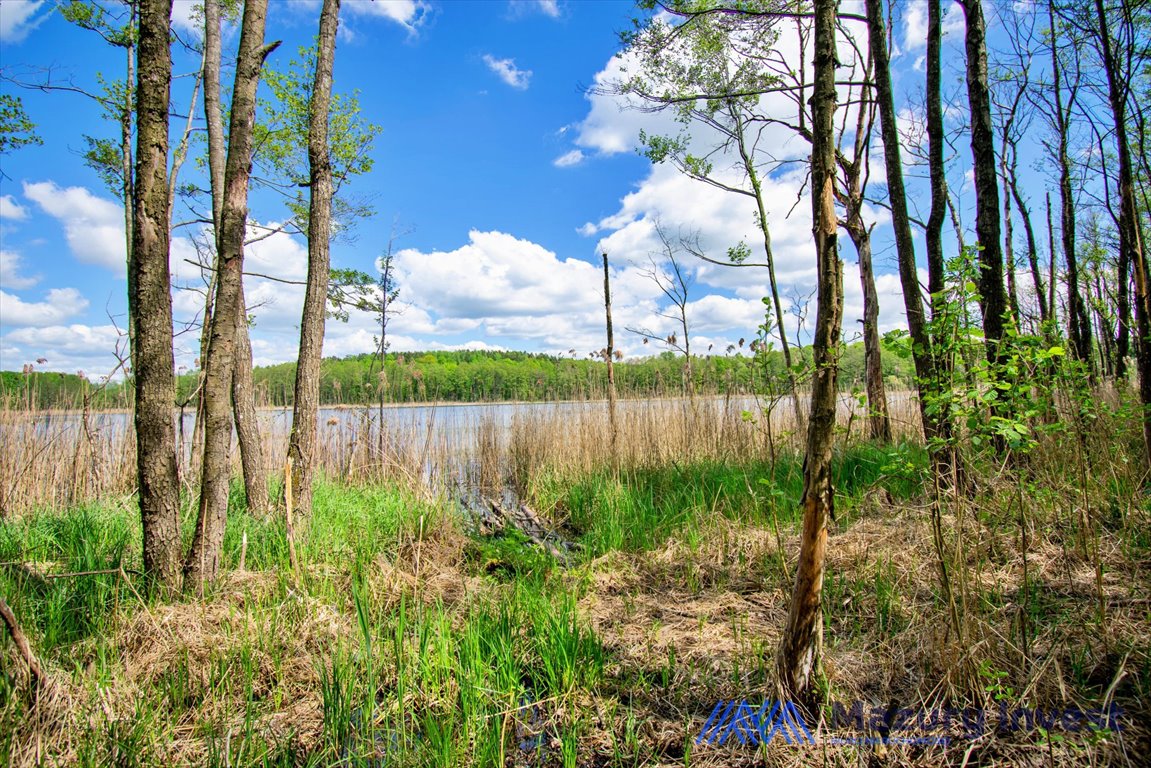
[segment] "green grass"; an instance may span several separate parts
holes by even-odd
[[[578,547],[566,566],[514,534],[468,538],[456,506],[430,503],[400,487],[317,485],[312,517],[297,524],[301,577],[290,573],[282,516],[255,520],[235,494],[225,537],[225,568],[236,569],[246,534],[246,571],[207,595],[206,603],[141,604],[135,589],[140,553],[139,523],[130,505],[89,506],[6,521],[0,527],[0,561],[37,562],[50,573],[113,569],[116,573],[47,580],[8,565],[0,569],[0,588],[52,672],[69,686],[73,721],[31,718],[14,653],[0,653],[0,761],[12,761],[37,729],[64,762],[81,765],[199,764],[217,766],[345,765],[434,766],[525,764],[632,766],[708,759],[691,742],[716,697],[749,695],[771,685],[774,645],[752,622],[755,612],[723,608],[751,592],[762,601],[787,592],[787,553],[763,551],[753,556],[724,539],[721,574],[714,571],[716,537],[794,533],[802,484],[801,461],[787,456],[773,467],[715,462],[573,477],[542,476],[532,503],[555,517]],[[878,543],[864,565],[830,568],[824,583],[826,648],[854,659],[873,658],[879,647],[918,644],[923,621],[940,621],[931,562],[909,576]],[[861,445],[839,451],[833,464],[839,536],[864,515],[883,515],[871,499],[882,490],[895,502],[920,499],[927,460],[920,448]],[[671,551],[676,561],[659,565],[674,577],[664,583],[643,574],[623,604],[643,616],[639,597],[655,599],[654,620],[631,637],[600,637],[588,615],[586,598],[607,598],[595,558],[611,553],[636,568]],[[1098,698],[1113,658],[1131,652],[1123,695],[1142,695],[1146,688],[1147,649],[1111,640],[1103,649],[1085,640],[1065,651],[1066,682]],[[677,622],[677,600],[723,598],[693,629],[732,638],[734,650],[725,656],[704,643],[642,651],[647,640]],[[1069,630],[1079,602],[1033,580],[1027,607],[1033,636]],[[1011,615],[1013,596],[993,586],[977,609],[985,620]],[[998,658],[1004,685],[1024,690],[1023,671]],[[1010,533],[1011,516],[993,511],[986,516]],[[657,721],[678,737],[653,739]],[[756,577],[735,583],[741,568]]]

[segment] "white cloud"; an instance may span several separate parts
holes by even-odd
[[[88,302],[75,288],[49,289],[45,302],[26,302],[14,295],[0,290],[0,327],[40,327],[56,325],[80,314],[87,308]]]
[[[0,250],[0,289],[19,290],[29,288],[39,282],[39,276],[27,277],[21,274],[21,263],[22,257],[18,253],[10,251]]]
[[[18,221],[27,219],[27,209],[18,204],[12,196],[3,194],[0,198],[0,220],[9,220]]]
[[[593,222],[587,222],[576,229],[577,232],[584,237],[589,237],[593,236],[599,232],[599,227]]]
[[[0,42],[11,43],[20,43],[47,18],[52,9],[52,5],[46,4],[44,0],[4,0],[0,5]],[[44,12],[40,13],[43,8]]]
[[[17,361],[31,362],[41,357],[48,357],[47,363],[37,366],[37,370],[49,370],[67,372],[85,371],[90,375],[110,374],[117,364],[115,353],[118,344],[123,344],[123,339],[114,325],[94,326],[71,324],[21,328],[6,334],[1,340],[4,358],[11,361],[11,368]]]
[[[201,36],[203,32],[202,0],[174,0],[172,14],[172,26],[179,30],[197,37]]]
[[[554,19],[558,19],[561,15],[561,10],[557,0],[509,0],[509,6],[512,16],[520,16],[532,13],[540,13]]]
[[[509,58],[503,59],[498,59],[489,54],[485,54],[482,58],[487,67],[500,78],[503,82],[512,87],[521,90],[526,90],[529,86],[530,79],[532,74],[532,70],[522,70],[517,68],[513,59]]]
[[[126,274],[126,252],[124,228],[124,214],[122,206],[108,199],[97,197],[83,187],[62,188],[50,181],[23,184],[24,196],[35,202],[47,213],[61,222],[71,251],[81,261],[105,267],[121,275]]]
[[[554,160],[553,163],[556,167],[563,168],[574,166],[579,164],[584,160],[585,156],[583,152],[577,148],[562,155]]]
[[[430,11],[430,5],[422,0],[351,0],[344,2],[343,7],[357,15],[384,18],[399,24],[414,33],[426,19]]]
[[[926,45],[927,31],[927,7],[925,2],[910,2],[905,5],[904,22],[905,26],[904,33],[904,49],[911,51]]]

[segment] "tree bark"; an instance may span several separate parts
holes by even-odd
[[[241,457],[246,499],[249,512],[258,517],[266,515],[269,505],[262,446],[255,404],[251,346],[248,331],[247,313],[241,284],[238,306],[239,313],[236,332],[236,356],[232,387],[233,412]],[[208,142],[208,161],[212,193],[214,231],[220,232],[225,184],[225,144],[220,89],[221,43],[221,16],[219,0],[204,0],[205,29],[204,94]],[[212,313],[211,292],[205,306],[205,332],[202,344],[202,360],[207,358],[207,343]],[[202,436],[204,392],[201,388],[195,435]],[[212,276],[218,273],[219,263],[217,257]],[[215,252],[219,253],[219,241]]]
[[[981,0],[962,0],[966,18],[966,75],[971,125],[971,140],[976,198],[976,231],[980,248],[979,261],[980,268],[978,284],[988,362],[997,363],[1002,357],[1001,342],[1004,338],[1009,309],[1004,284],[997,168],[991,113],[986,44],[986,27]]]
[[[181,542],[179,527],[179,486],[173,413],[175,393],[170,268],[169,264],[168,121],[171,76],[170,31],[172,0],[145,0],[140,4],[136,156],[132,236],[129,271],[130,303],[134,317],[135,336],[133,351],[139,500],[143,529],[143,556],[145,576],[166,592],[178,584]]]
[[[331,96],[336,37],[341,0],[324,0],[321,12],[315,71],[310,108],[308,146],[310,173],[310,201],[308,227],[308,274],[301,324],[301,335],[296,373],[293,417],[288,456],[292,463],[292,490],[299,514],[310,516],[318,425],[319,385],[330,262],[330,242],[333,184],[328,145],[329,107]]]
[[[926,73],[926,117],[929,146],[929,167],[931,198],[930,211],[925,235],[929,278],[928,290],[931,297],[932,313],[934,318],[940,314],[945,284],[945,270],[942,237],[948,202],[948,196],[944,156],[945,148],[945,137],[941,90],[942,82],[942,63],[941,58],[942,36],[940,0],[928,0],[928,25]]]
[[[241,282],[237,304],[236,355],[232,386],[233,411],[240,454],[248,513],[261,519],[271,510],[264,461],[263,445],[255,402],[255,388],[253,370],[253,360],[243,286]]]
[[[882,369],[881,345],[878,330],[878,299],[874,280],[870,232],[864,223],[858,206],[853,206],[849,211],[845,227],[856,249],[858,256],[864,306],[863,331],[865,354],[865,373],[868,404],[869,433],[872,440],[886,444],[893,440]]]
[[[1142,416],[1146,465],[1151,468],[1151,288],[1149,270],[1143,244],[1135,193],[1134,174],[1128,137],[1127,104],[1130,78],[1134,77],[1135,72],[1121,72],[1119,63],[1116,59],[1109,22],[1102,0],[1094,0],[1105,72],[1108,85],[1108,95],[1114,122],[1119,171],[1120,214],[1119,219],[1120,251],[1127,254],[1128,261],[1134,268],[1136,291],[1136,346],[1140,399],[1143,409]]]
[[[1079,273],[1076,249],[1076,230],[1075,205],[1071,175],[1071,163],[1068,147],[1068,116],[1071,105],[1064,105],[1063,99],[1062,76],[1058,50],[1058,35],[1054,11],[1054,0],[1049,0],[1048,13],[1050,28],[1050,51],[1052,66],[1052,86],[1054,99],[1055,123],[1058,136],[1056,161],[1059,167],[1059,184],[1061,211],[1061,239],[1066,269],[1066,279],[1068,299],[1068,329],[1072,348],[1076,357],[1090,367],[1092,363],[1090,325],[1079,284]]]
[[[886,172],[900,277],[916,375],[920,411],[925,439],[931,449],[936,471],[944,481],[951,476],[953,462],[947,458],[951,452],[940,449],[939,440],[946,441],[950,434],[946,414],[933,414],[927,407],[938,387],[932,341],[928,335],[923,304],[920,293],[912,233],[906,199],[897,121],[891,81],[886,26],[883,16],[882,0],[868,0],[866,4],[870,47],[874,64],[874,78],[883,139]],[[936,242],[939,246],[939,272],[931,278],[940,280],[938,294],[942,292],[942,260],[941,237],[943,213],[941,209],[946,207],[947,189],[942,189],[942,202],[934,194],[937,179],[933,173],[932,216],[936,224]],[[930,244],[932,229],[929,224],[928,239]]]
[[[205,585],[215,580],[218,574],[227,512],[232,434],[232,385],[236,360],[236,340],[242,290],[242,272],[247,216],[247,203],[257,88],[264,60],[275,46],[263,46],[268,0],[248,0],[244,7],[233,94],[220,224],[216,234],[218,268],[214,315],[212,319],[208,358],[204,362],[205,425],[199,509],[195,535],[185,563],[185,591],[197,590],[202,594]]]
[[[827,524],[833,513],[834,491],[830,472],[836,415],[836,385],[843,302],[842,274],[837,249],[838,223],[835,208],[835,160],[834,121],[837,94],[835,85],[837,0],[816,0],[814,7],[814,78],[812,98],[812,148],[811,163],[813,224],[818,266],[817,315],[813,345],[814,368],[804,473],[804,521],[796,580],[777,662],[780,685],[791,698],[810,699],[819,669],[822,646],[822,619],[821,596],[828,531]]]

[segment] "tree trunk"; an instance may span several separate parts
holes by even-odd
[[[232,385],[233,414],[236,427],[238,446],[240,451],[246,501],[249,513],[260,519],[268,514],[270,507],[262,440],[256,407],[252,352],[248,328],[248,320],[242,282],[237,304],[238,313],[236,333],[236,354]]]
[[[310,173],[310,201],[308,227],[308,274],[301,324],[301,335],[296,373],[293,417],[288,456],[292,463],[292,491],[300,515],[310,515],[317,435],[320,373],[330,262],[329,249],[333,184],[328,144],[329,104],[331,96],[336,36],[339,20],[340,0],[324,0],[321,13],[315,73],[310,108],[308,146]]]
[[[777,662],[780,684],[787,695],[804,700],[811,698],[822,651],[822,621],[821,596],[829,519],[832,515],[834,491],[830,472],[836,416],[836,385],[843,302],[841,266],[837,250],[838,223],[835,208],[835,161],[834,118],[837,94],[835,85],[837,0],[816,0],[814,7],[814,78],[812,98],[812,148],[811,163],[813,219],[818,271],[817,314],[813,346],[814,369],[804,471],[804,522],[795,585]]]
[[[170,268],[169,200],[167,178],[168,146],[168,117],[171,78],[170,29],[172,0],[145,0],[140,5],[136,157],[129,299],[135,319],[134,370],[138,484],[143,533],[144,574],[165,591],[177,587],[180,559],[179,486],[173,413],[175,393]]]
[[[907,207],[897,121],[891,81],[886,26],[883,16],[882,0],[868,0],[866,7],[876,90],[876,100],[880,115],[888,189],[905,309],[912,346],[912,353],[919,396],[919,404],[925,440],[932,449],[933,462],[941,480],[950,477],[953,464],[948,458],[949,452],[939,450],[938,439],[946,440],[950,433],[945,414],[932,414],[927,407],[938,386],[932,343],[927,331],[923,303],[921,299],[910,219]],[[940,245],[943,215],[947,195],[944,187],[942,203],[933,193],[932,214],[937,226],[935,244]],[[938,245],[939,273],[931,279],[939,278],[939,294],[942,290],[942,248]],[[930,244],[932,229],[930,225],[928,229]],[[938,181],[933,175],[933,184]]]
[[[247,203],[257,88],[264,59],[276,45],[263,46],[268,0],[248,0],[244,7],[233,94],[220,225],[216,233],[217,257],[215,312],[212,318],[208,359],[204,361],[204,445],[198,518],[192,546],[184,565],[186,592],[196,588],[202,595],[205,584],[213,582],[218,574],[227,513],[232,435],[232,386],[236,360],[236,340],[242,290],[242,272],[247,215]]]
[[[944,154],[945,150],[945,136],[941,90],[941,56],[942,36],[940,0],[928,0],[928,24],[926,78],[926,116],[929,145],[929,166],[931,197],[930,211],[925,235],[929,278],[928,288],[931,299],[933,317],[938,317],[944,300],[945,276],[942,236],[949,198],[947,188]]]
[[[1014,235],[1011,204],[1010,185],[1008,177],[1008,164],[1007,155],[1008,149],[1005,141],[1001,154],[1001,167],[1003,187],[1003,225],[1005,268],[1009,307],[1013,324],[1018,328],[1020,324],[1020,313],[1018,295],[1016,283],[1014,247],[1013,239]]]
[[[1050,319],[1053,329],[1058,327],[1058,313],[1056,303],[1056,288],[1058,280],[1056,251],[1050,192],[1047,192],[1045,197],[1046,205],[1046,216],[1048,235],[1048,256],[1049,260],[1048,267],[1049,274],[1048,287],[1048,303],[1050,314]]]
[[[1055,105],[1055,122],[1058,135],[1057,154],[1061,211],[1061,238],[1065,263],[1068,300],[1068,329],[1072,348],[1076,357],[1090,367],[1092,363],[1091,352],[1091,331],[1079,284],[1079,274],[1076,250],[1076,224],[1070,160],[1068,148],[1068,116],[1071,106],[1063,104],[1062,71],[1059,61],[1057,28],[1055,23],[1054,0],[1049,0],[1048,7],[1051,40],[1052,86]]]
[[[981,0],[962,0],[966,18],[966,74],[971,125],[971,140],[976,198],[976,232],[980,248],[979,261],[980,268],[978,284],[988,362],[997,362],[1002,358],[1001,342],[1004,338],[1008,307],[1004,286],[997,170],[991,115],[986,44],[986,29]]]
[[[618,467],[618,438],[617,405],[614,365],[614,335],[611,310],[610,272],[607,253],[603,253],[604,283],[604,293],[607,343],[605,358],[607,369],[607,376],[609,407],[609,420],[611,435],[611,454],[614,467]]]
[[[798,383],[784,321],[783,313],[774,265],[774,256],[761,183],[755,164],[745,142],[743,122],[737,122],[737,145],[739,149],[743,166],[748,176],[757,205],[758,223],[762,238],[777,329],[781,344],[789,390],[795,417],[797,433],[803,429],[806,421],[799,395]],[[738,120],[734,107],[731,113],[733,117]]]
[[[1127,102],[1130,80],[1136,73],[1128,71],[1121,73],[1112,45],[1112,36],[1102,0],[1094,0],[1111,110],[1113,115],[1119,168],[1120,213],[1119,221],[1120,251],[1127,254],[1128,261],[1134,268],[1136,291],[1136,349],[1139,378],[1140,401],[1143,407],[1143,429],[1146,464],[1151,468],[1151,285],[1148,265],[1142,242],[1142,235],[1135,196],[1134,175],[1127,130]],[[1129,35],[1134,35],[1134,30],[1129,30]]]
[[[232,387],[233,412],[241,457],[246,499],[249,513],[261,518],[267,513],[269,505],[262,446],[255,406],[251,348],[248,330],[246,307],[241,286],[236,334],[236,356]],[[205,0],[204,74],[205,108],[208,142],[208,161],[212,191],[213,220],[215,232],[220,231],[225,183],[225,149],[220,89],[221,43],[221,21],[219,0]],[[210,292],[205,309],[205,329],[209,328],[212,304]],[[207,358],[207,332],[202,345],[202,360]],[[202,389],[198,413],[202,420],[204,394]],[[213,276],[219,270],[218,256],[214,265]],[[202,435],[199,420],[194,434]]]
[[[1041,326],[1046,326],[1049,316],[1049,311],[1045,286],[1040,271],[1038,259],[1037,243],[1031,219],[1030,211],[1018,188],[1018,178],[1014,169],[1011,169],[1010,187],[1012,195],[1020,212],[1024,227],[1027,245],[1028,263],[1040,315]]]
[[[857,251],[864,302],[863,335],[864,339],[866,388],[868,401],[869,431],[871,439],[884,444],[890,443],[893,439],[883,377],[880,339],[878,331],[878,301],[873,272],[870,230],[865,226],[858,206],[851,206],[845,227]]]

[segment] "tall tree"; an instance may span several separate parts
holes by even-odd
[[[991,111],[986,42],[986,24],[981,0],[962,0],[966,21],[966,75],[971,126],[971,140],[976,198],[976,231],[980,249],[978,286],[988,361],[993,362],[1000,360],[1003,353],[1001,347],[1009,314],[1004,282],[997,167]]]
[[[1135,31],[1131,0],[1119,0],[1118,12],[1108,13],[1102,0],[1095,0],[1094,5],[1099,41],[1107,83],[1108,97],[1113,119],[1115,141],[1119,164],[1120,215],[1119,220],[1120,250],[1134,267],[1136,294],[1137,357],[1146,461],[1151,467],[1151,285],[1148,264],[1142,240],[1134,182],[1135,178],[1128,133],[1128,104],[1131,80],[1136,76],[1130,65],[1134,61]],[[1117,28],[1118,34],[1113,34],[1113,26]]]
[[[777,663],[780,684],[789,695],[803,699],[809,698],[818,672],[822,647],[822,620],[821,596],[828,531],[827,526],[833,511],[834,490],[830,471],[836,416],[836,389],[843,303],[842,273],[837,250],[838,221],[835,208],[835,152],[834,117],[836,109],[836,24],[837,0],[814,0],[814,78],[812,92],[812,143],[811,166],[813,225],[816,248],[818,276],[816,325],[813,340],[814,369],[804,471],[803,509],[804,515],[800,554],[786,627],[782,637]]]
[[[234,83],[219,228],[216,234],[217,260],[215,300],[207,358],[204,362],[205,425],[199,508],[194,539],[184,565],[186,590],[201,590],[217,577],[226,521],[232,436],[232,387],[236,357],[236,341],[242,291],[242,273],[247,216],[247,204],[256,102],[256,93],[264,60],[279,43],[264,44],[268,0],[248,0],[244,7]]]
[[[240,451],[246,498],[249,512],[258,517],[266,513],[269,503],[263,456],[263,450],[255,404],[252,355],[242,281],[237,303],[236,354],[232,385],[233,414]],[[204,102],[208,141],[208,161],[211,186],[214,234],[221,233],[225,182],[225,153],[223,116],[220,93],[221,39],[221,12],[219,0],[204,0],[205,33],[204,38]],[[205,327],[210,329],[211,303],[209,299],[205,313]],[[202,387],[198,424],[203,423],[204,391]],[[202,347],[202,358],[208,357],[205,343]],[[212,273],[219,274],[218,258]],[[220,252],[218,238],[215,251]]]
[[[1090,324],[1079,283],[1079,269],[1076,248],[1076,222],[1075,201],[1072,180],[1072,166],[1069,149],[1070,118],[1075,106],[1079,84],[1078,72],[1073,82],[1069,84],[1065,102],[1062,57],[1059,45],[1060,29],[1056,22],[1055,0],[1048,0],[1048,11],[1052,76],[1051,84],[1053,121],[1057,136],[1055,154],[1059,171],[1060,219],[1061,240],[1066,271],[1068,328],[1071,345],[1076,356],[1087,365],[1091,364],[1091,335]]]
[[[172,68],[170,46],[171,0],[143,0],[140,5],[139,28],[139,66],[136,87],[137,124],[132,239],[129,267],[129,306],[136,330],[133,349],[138,488],[143,531],[144,573],[166,591],[177,587],[180,570],[179,489],[173,415],[174,390],[171,288],[169,258],[168,117]]]
[[[301,326],[301,335],[296,373],[293,417],[288,452],[292,467],[291,481],[293,497],[301,514],[308,515],[311,511],[313,477],[318,426],[319,382],[330,266],[330,241],[332,225],[333,175],[328,142],[329,114],[332,86],[336,37],[339,22],[340,0],[324,0],[321,12],[315,71],[309,107],[308,156],[310,171],[310,200],[307,225],[308,243],[308,272]]]
[[[948,446],[951,433],[949,415],[936,402],[939,391],[939,379],[919,285],[910,216],[907,205],[897,115],[895,108],[882,0],[867,0],[866,8],[877,104],[880,116],[889,199],[896,246],[898,266],[917,382],[922,427],[931,452],[937,475],[945,482],[958,467],[953,453]],[[933,104],[938,108],[939,98],[938,90],[932,88],[932,53],[938,54],[938,47],[932,47],[932,31],[938,32],[938,21],[930,10],[939,0],[929,0],[928,70],[928,117],[929,139],[933,138],[933,127],[939,130],[939,143],[931,141],[932,210],[928,228],[928,253],[934,301],[942,298],[943,285],[942,246],[941,237],[947,194],[942,174],[942,112],[940,108],[937,125],[933,124]]]
[[[779,35],[775,18],[789,14],[743,14],[738,10],[720,14],[701,11],[691,3],[670,3],[664,10],[681,21],[673,25],[658,17],[628,39],[628,51],[641,62],[636,72],[607,88],[609,93],[640,98],[642,110],[671,112],[684,129],[675,137],[639,133],[645,155],[654,163],[670,162],[683,174],[722,190],[750,198],[755,204],[754,216],[765,261],[750,263],[748,250],[732,249],[726,261],[706,257],[700,248],[695,255],[722,266],[766,268],[777,334],[785,363],[785,374],[798,430],[806,423],[791,346],[784,321],[784,308],[777,278],[763,174],[764,164],[778,161],[766,155],[759,141],[759,129],[774,118],[759,108],[761,96],[768,93],[786,93],[796,103],[798,130],[806,134],[806,105],[803,101],[804,62],[798,66],[798,83],[781,83],[780,72],[795,75],[795,63],[781,61],[774,53]],[[692,145],[687,127],[694,124],[705,128],[719,142],[702,150]],[[730,165],[715,166],[716,159],[731,159]],[[743,177],[733,178],[732,169]]]

